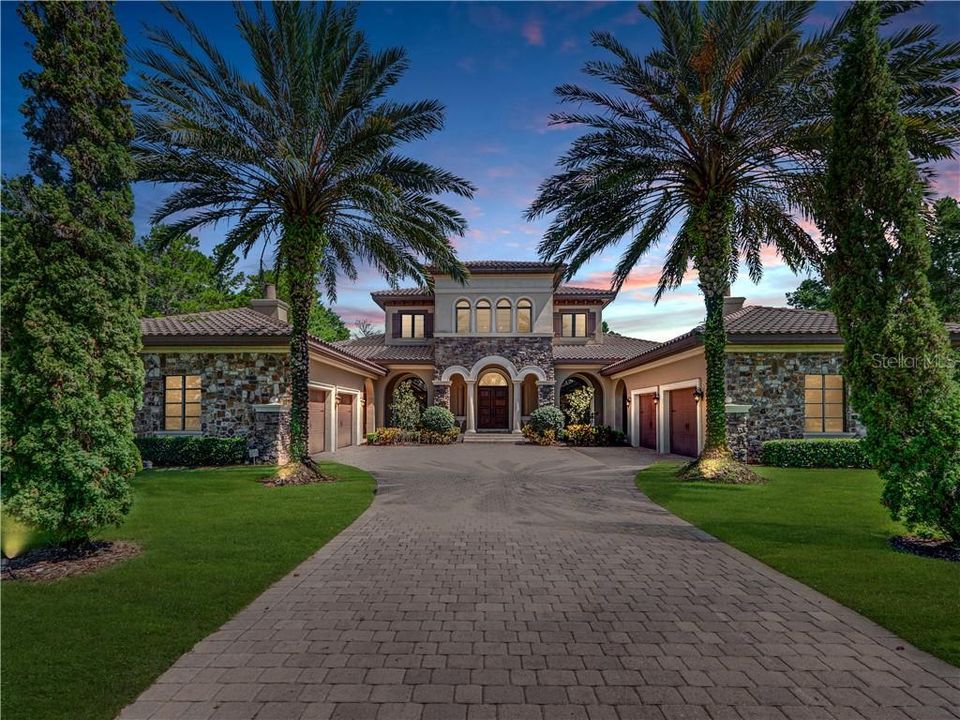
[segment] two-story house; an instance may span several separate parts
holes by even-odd
[[[432,276],[432,287],[377,291],[371,296],[384,313],[385,334],[335,343],[310,340],[310,450],[317,453],[363,443],[366,433],[391,423],[390,409],[397,384],[410,379],[424,406],[438,404],[451,408],[468,440],[518,433],[528,415],[539,405],[560,403],[562,395],[586,384],[594,388],[593,422],[621,429],[634,446],[693,456],[703,447],[706,369],[701,325],[661,343],[603,332],[603,310],[616,296],[608,291],[559,284],[560,268],[539,261],[469,261],[470,280],[463,285],[440,273]],[[289,310],[269,286],[265,297],[244,308],[144,319],[142,325],[146,379],[144,403],[136,418],[136,432],[247,437],[250,459],[285,462],[289,411]],[[730,446],[743,459],[756,459],[765,439],[849,435],[861,432],[842,377],[842,342],[832,313],[745,305],[743,298],[728,298],[725,309],[727,334],[726,405]],[[960,325],[948,324],[955,347],[960,344]]]

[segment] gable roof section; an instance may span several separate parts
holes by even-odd
[[[809,343],[842,344],[835,316],[832,312],[800,309],[785,307],[748,306],[726,316],[725,323],[728,344],[769,343],[789,345]],[[601,372],[605,375],[610,375],[640,366],[661,358],[701,345],[704,326],[700,324],[686,333],[642,351],[636,355],[604,367]],[[953,344],[960,344],[960,323],[945,323]]]
[[[140,319],[140,326],[144,348],[169,345],[212,345],[223,346],[225,351],[232,345],[245,345],[268,346],[289,342],[291,326],[267,315],[247,307]],[[379,376],[387,373],[384,368],[362,357],[350,353],[329,342],[310,336],[309,343],[312,350],[329,359],[345,363]]]

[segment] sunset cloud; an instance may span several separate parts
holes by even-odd
[[[542,46],[545,44],[542,25],[540,21],[532,19],[525,22],[522,27],[522,34],[529,45]]]

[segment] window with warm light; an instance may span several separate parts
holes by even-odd
[[[587,333],[587,312],[577,312],[575,313],[562,313],[561,318],[561,337],[586,337]]]
[[[804,430],[809,433],[820,433],[841,432],[845,431],[845,396],[843,379],[841,375],[835,374],[807,374],[805,378],[805,419]]]
[[[532,332],[532,304],[530,300],[522,299],[517,302],[517,333],[528,333]]]
[[[476,304],[476,332],[481,333],[490,333],[492,330],[492,308],[490,302],[486,300],[479,300]]]
[[[502,299],[497,302],[496,313],[496,333],[510,333],[512,329],[512,306],[509,300]]]
[[[425,333],[425,315],[422,313],[401,313],[401,338],[423,338]]]
[[[201,377],[194,375],[167,375],[165,379],[165,389],[164,400],[165,412],[164,431],[198,432],[201,430]]]
[[[478,385],[482,387],[506,387],[508,384],[506,378],[502,375],[500,373],[491,371],[484,374],[480,379]]]
[[[459,300],[456,304],[456,332],[462,334],[468,334],[470,331],[470,319],[471,313],[469,300]]]

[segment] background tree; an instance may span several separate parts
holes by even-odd
[[[200,250],[198,238],[163,225],[156,225],[139,243],[146,280],[145,316],[157,316],[223,309],[246,304],[247,300],[241,293],[245,279],[244,274],[235,271],[237,258],[232,256],[221,266]]]
[[[167,6],[192,40],[189,47],[162,29],[148,32],[154,46],[135,54],[143,69],[136,95],[145,111],[137,117],[136,155],[143,178],[180,184],[155,213],[157,221],[175,215],[185,218],[173,225],[181,231],[231,218],[236,221],[221,247],[221,253],[247,252],[261,241],[273,243],[276,269],[287,278],[291,308],[291,457],[314,472],[308,453],[308,332],[318,279],[333,301],[339,274],[355,280],[357,261],[369,264],[394,283],[401,276],[428,284],[423,259],[461,281],[467,276],[447,236],[464,232],[465,222],[458,213],[434,198],[443,193],[471,196],[471,184],[436,167],[396,154],[401,143],[422,139],[442,127],[443,107],[436,101],[394,102],[383,98],[409,66],[403,49],[372,50],[356,24],[356,7],[278,2],[272,6],[236,7],[238,28],[256,69],[255,78],[242,77],[193,22],[176,6]]]
[[[354,336],[357,338],[364,338],[373,336],[378,334],[374,326],[367,320],[362,318],[356,322],[354,328]]]
[[[4,260],[3,307],[3,508],[31,525],[53,532],[64,542],[78,543],[105,525],[118,524],[132,504],[129,478],[141,467],[133,439],[133,417],[143,389],[139,320],[144,301],[142,270],[133,241],[131,180],[135,174],[128,147],[134,131],[126,98],[124,40],[110,5],[103,3],[39,3],[19,6],[18,14],[34,38],[33,57],[40,69],[20,76],[28,95],[23,107],[25,133],[31,144],[31,175],[5,187],[3,215]]]
[[[831,310],[830,288],[822,278],[805,278],[793,292],[786,292],[787,305],[794,308],[814,310]]]
[[[960,322],[960,205],[953,197],[945,197],[935,202],[929,232],[931,251],[931,265],[928,275],[930,281],[932,297],[945,321]]]
[[[324,341],[330,342],[346,340],[350,338],[350,331],[340,316],[329,307],[323,304],[319,298],[315,298],[309,314],[307,326],[309,334]],[[255,275],[248,276],[243,291],[236,297],[236,306],[245,306],[254,298],[262,298],[265,285],[269,283],[275,285],[278,299],[290,303],[290,294],[288,278],[283,273],[279,274],[272,270],[262,270]]]
[[[960,393],[948,363],[950,348],[948,336],[931,296],[927,273],[930,263],[930,251],[921,214],[922,189],[906,143],[905,122],[898,109],[898,95],[877,30],[881,19],[876,4],[861,2],[854,6],[852,31],[837,74],[832,141],[820,215],[824,236],[829,244],[826,267],[833,282],[834,307],[845,344],[844,374],[850,385],[852,403],[868,430],[863,444],[885,483],[883,498],[893,515],[912,526],[933,527],[960,542]]]

